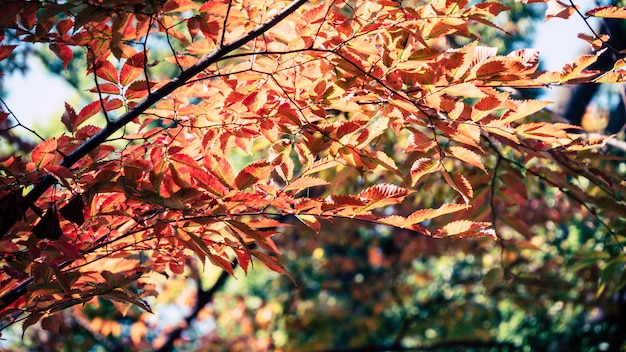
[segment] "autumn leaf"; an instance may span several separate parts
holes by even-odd
[[[71,126],[75,129],[79,127],[83,123],[101,111],[101,101],[97,100],[90,103],[83,107],[76,117],[76,119],[72,121],[70,119]]]
[[[377,184],[362,191],[359,196],[367,205],[358,211],[360,212],[393,204],[396,204],[400,202],[408,195],[415,191],[391,184]]]
[[[611,5],[607,6],[597,6],[592,9],[588,10],[585,14],[587,16],[599,17],[604,18],[609,18],[626,19],[626,7],[618,7]]]
[[[475,222],[467,220],[458,220],[447,224],[433,233],[433,237],[440,238],[464,238],[485,237],[489,237],[495,240],[497,239],[494,229],[490,229],[491,223],[485,222]]]
[[[251,164],[245,167],[239,173],[235,178],[234,182],[237,188],[241,190],[251,186],[264,179],[268,178],[273,168],[272,165],[264,161],[260,161]]]
[[[558,0],[549,0],[547,9],[545,15],[545,19],[546,21],[553,18],[558,18],[567,19],[575,12],[578,7],[577,5],[573,6],[562,2]]]
[[[13,51],[17,46],[18,45],[0,45],[0,61],[1,61],[9,57]]]
[[[53,138],[44,141],[36,146],[33,150],[31,156],[33,162],[38,168],[42,169],[48,166],[55,164],[58,158],[58,154],[56,150],[57,146],[57,140]]]
[[[112,63],[106,60],[98,61],[95,71],[96,76],[114,84],[119,83],[117,70],[115,68]]]
[[[296,179],[284,188],[285,191],[293,191],[296,193],[302,190],[307,189],[313,187],[321,186],[329,184],[329,182],[316,177],[306,176],[301,176]]]
[[[463,174],[455,173],[443,172],[444,179],[448,185],[460,194],[466,204],[469,204],[469,202],[473,196],[473,190],[471,185],[465,176],[461,175]]]
[[[420,158],[414,162],[412,166],[410,171],[411,181],[411,185],[414,187],[422,176],[432,173],[436,172],[440,169],[441,165],[440,161],[428,158]]]
[[[459,160],[470,164],[479,168],[486,173],[486,170],[483,164],[480,156],[476,153],[468,149],[463,147],[454,146],[449,148],[451,155]]]
[[[463,210],[467,210],[468,206],[464,204],[459,204],[447,203],[436,209],[421,209],[414,212],[406,218],[406,226],[410,226],[414,224],[418,224],[422,222],[433,218]]]

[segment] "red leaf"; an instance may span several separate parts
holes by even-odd
[[[54,42],[49,45],[50,49],[54,52],[57,57],[62,60],[62,64],[65,70],[66,69],[67,70],[68,65],[70,61],[71,61],[73,57],[73,53],[71,49],[66,45],[59,43]]]
[[[223,184],[214,176],[207,172],[201,169],[197,168],[191,168],[189,171],[189,175],[196,183],[199,187],[204,189],[219,196],[223,196],[227,191]]]
[[[183,262],[173,259],[168,262],[168,266],[171,271],[175,274],[176,274],[180,275],[184,273],[185,266]]]
[[[264,161],[259,161],[251,164],[245,167],[237,176],[234,181],[237,188],[241,190],[255,184],[261,180],[263,180],[269,177],[273,168],[272,165]]]
[[[98,100],[90,103],[83,107],[79,113],[75,121],[72,121],[71,125],[75,128],[79,127],[83,123],[96,114],[101,111],[101,102]]]
[[[127,59],[126,64],[131,65],[131,66],[143,69],[145,66],[145,59],[147,56],[148,52],[144,51],[141,51]]]
[[[7,120],[10,115],[9,113],[4,111],[0,111],[0,125],[2,125]]]
[[[105,94],[120,94],[121,92],[120,88],[116,84],[108,83],[103,83],[98,86],[99,87],[94,87],[90,89],[90,92],[97,93],[98,93],[98,88],[100,93]]]
[[[184,12],[188,10],[196,9],[198,7],[197,6],[193,1],[189,0],[168,0],[163,6],[161,10],[164,12]]]
[[[126,90],[125,94],[125,98],[130,99],[140,99],[146,97],[150,91],[148,90],[149,84],[144,80],[138,80],[131,83]],[[154,84],[151,81],[150,85]]]
[[[64,124],[66,128],[69,132],[73,132],[74,131],[76,126],[74,124],[77,118],[77,115],[73,107],[66,102],[65,105],[65,110],[61,118],[62,123]]]
[[[121,85],[125,86],[129,85],[141,75],[143,71],[143,67],[138,67],[131,64],[127,61],[122,67],[120,72],[119,81]]]
[[[119,83],[118,79],[118,75],[117,71],[111,62],[104,60],[106,61],[100,61],[97,63],[96,76],[105,80],[116,84]]]
[[[33,162],[38,167],[42,169],[49,165],[53,165],[57,156],[56,147],[57,149],[57,143],[56,139],[52,138],[44,141],[37,145],[33,150],[31,156]]]
[[[108,97],[104,104],[106,111],[111,111],[116,110],[124,106],[124,104],[122,100],[120,99],[114,98],[116,99],[108,99]]]
[[[10,56],[12,52],[17,46],[18,45],[0,45],[0,62]]]
[[[72,19],[71,18],[67,18],[58,22],[56,25],[57,30],[59,34],[63,35],[67,33],[72,28],[74,24]]]

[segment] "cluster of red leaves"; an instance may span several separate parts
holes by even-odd
[[[0,27],[14,31],[20,41],[46,43],[67,68],[77,47],[87,51],[88,75],[95,75],[94,100],[79,110],[66,103],[62,121],[68,132],[39,144],[28,159],[10,155],[0,163],[2,227],[1,319],[24,319],[26,327],[63,309],[101,297],[150,309],[129,285],[146,272],[183,274],[186,262],[196,256],[231,273],[234,259],[247,271],[253,257],[277,272],[287,273],[275,255],[281,253],[271,238],[286,224],[285,216],[294,215],[313,230],[321,229],[320,219],[346,218],[399,227],[430,237],[496,237],[488,215],[467,210],[491,202],[482,185],[497,176],[492,143],[511,148],[529,158],[560,158],[560,163],[569,164],[568,153],[599,145],[571,132],[576,126],[526,120],[549,102],[513,99],[511,93],[497,87],[525,87],[604,80],[621,80],[622,72],[603,73],[585,70],[598,56],[585,55],[559,72],[538,73],[537,52],[523,49],[503,56],[475,41],[461,48],[448,48],[448,36],[474,37],[467,25],[473,21],[496,27],[489,19],[508,8],[495,2],[443,1],[404,7],[393,1],[324,1],[293,12],[273,24],[270,19],[288,6],[288,2],[213,1],[202,4],[188,0],[160,2],[126,1],[87,1],[8,3]],[[452,191],[403,215],[395,212],[394,205],[410,203],[415,192],[427,190],[443,183]],[[511,189],[501,196],[519,200],[523,176],[511,170],[498,178]],[[249,33],[265,23],[264,34],[228,48]],[[115,141],[98,139],[113,126],[123,134]],[[619,9],[597,9],[589,15],[621,16]],[[177,68],[181,75],[170,81],[161,72]],[[40,186],[44,176],[58,183],[52,190]],[[15,45],[0,48],[0,60],[8,58]],[[23,196],[33,186],[42,193],[36,197]],[[360,184],[345,184],[357,174]]]

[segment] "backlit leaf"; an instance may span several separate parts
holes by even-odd
[[[611,5],[609,6],[599,6],[589,10],[584,14],[587,16],[591,16],[605,18],[609,18],[626,19],[626,7],[618,7]]]
[[[78,114],[75,121],[71,121],[73,128],[77,128],[83,123],[93,116],[101,111],[101,103],[98,99],[88,104],[84,107],[81,110]]]
[[[447,203],[436,209],[421,209],[416,211],[410,215],[406,219],[406,226],[417,224],[430,219],[444,215],[463,210],[467,210],[468,206],[464,204],[459,204]]]
[[[491,227],[490,229],[491,223],[487,222],[475,222],[467,220],[459,220],[457,221],[451,222],[434,232],[432,237],[443,238],[462,238],[485,237],[490,237],[493,239],[497,239],[495,232]]]
[[[408,195],[415,191],[391,184],[377,184],[362,191],[359,196],[367,205],[358,211],[360,212],[371,209],[399,203]]]
[[[441,165],[440,161],[434,159],[426,158],[420,158],[414,162],[411,168],[410,173],[413,188],[422,176],[432,173],[436,172],[440,169]]]
[[[44,141],[38,144],[33,150],[31,156],[33,163],[38,167],[42,169],[50,165],[55,164],[58,159],[60,159],[56,150],[57,146],[57,140],[53,138]]]
[[[449,149],[452,156],[462,161],[477,167],[486,172],[486,170],[483,164],[480,156],[476,153],[464,147],[453,146],[449,148]]]
[[[447,184],[460,194],[466,204],[469,204],[469,202],[473,196],[473,190],[471,185],[465,176],[461,174],[453,172],[452,173],[446,172],[442,173]]]
[[[319,178],[308,176],[301,176],[296,179],[284,188],[285,191],[293,191],[296,193],[302,190],[313,187],[322,186],[329,184],[329,182]]]
[[[264,161],[260,161],[251,164],[245,167],[239,173],[236,177],[234,181],[237,188],[241,190],[251,186],[262,180],[267,179],[270,175],[273,168],[272,165]]]

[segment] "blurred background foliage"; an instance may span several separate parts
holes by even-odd
[[[79,306],[41,323],[58,328],[55,334],[33,326],[22,337],[19,325],[4,333],[0,347],[6,350],[57,351],[123,351],[154,350],[203,351],[532,351],[623,351],[626,337],[626,280],[625,267],[626,219],[617,219],[605,225],[598,220],[592,207],[578,204],[563,189],[555,188],[536,177],[527,177],[516,199],[507,204],[485,204],[477,209],[477,216],[494,217],[500,240],[438,240],[419,236],[408,231],[341,220],[325,222],[318,234],[294,221],[276,240],[284,255],[283,261],[296,282],[257,265],[246,274],[239,269],[234,278],[223,274],[217,267],[190,262],[185,275],[155,275],[141,279],[138,289],[158,291],[159,296],[150,302],[155,314],[101,300],[99,305]],[[501,53],[532,45],[533,27],[543,14],[542,6],[528,7],[512,0],[504,2],[515,8],[498,23],[512,36],[506,36],[492,28],[474,27],[485,44],[499,47]],[[47,53],[32,51],[26,54],[38,56],[54,74],[63,74],[78,89],[84,85],[75,70],[63,71]],[[596,169],[616,172],[626,177],[626,164],[609,158],[591,161]],[[442,190],[424,190],[414,201],[425,207],[441,203]],[[486,176],[484,189],[476,191],[477,203],[490,192],[498,192],[497,177],[490,179]],[[3,61],[3,72],[27,69],[21,53],[13,60]],[[489,161],[500,177],[512,177],[526,170],[498,169],[498,156]],[[599,187],[581,177],[570,181],[589,194]],[[347,174],[337,186],[347,188],[360,181],[357,174]],[[502,149],[501,157],[518,158],[513,151]],[[453,45],[463,45],[461,39],[453,38]],[[522,93],[534,97],[540,92],[534,91]]]

